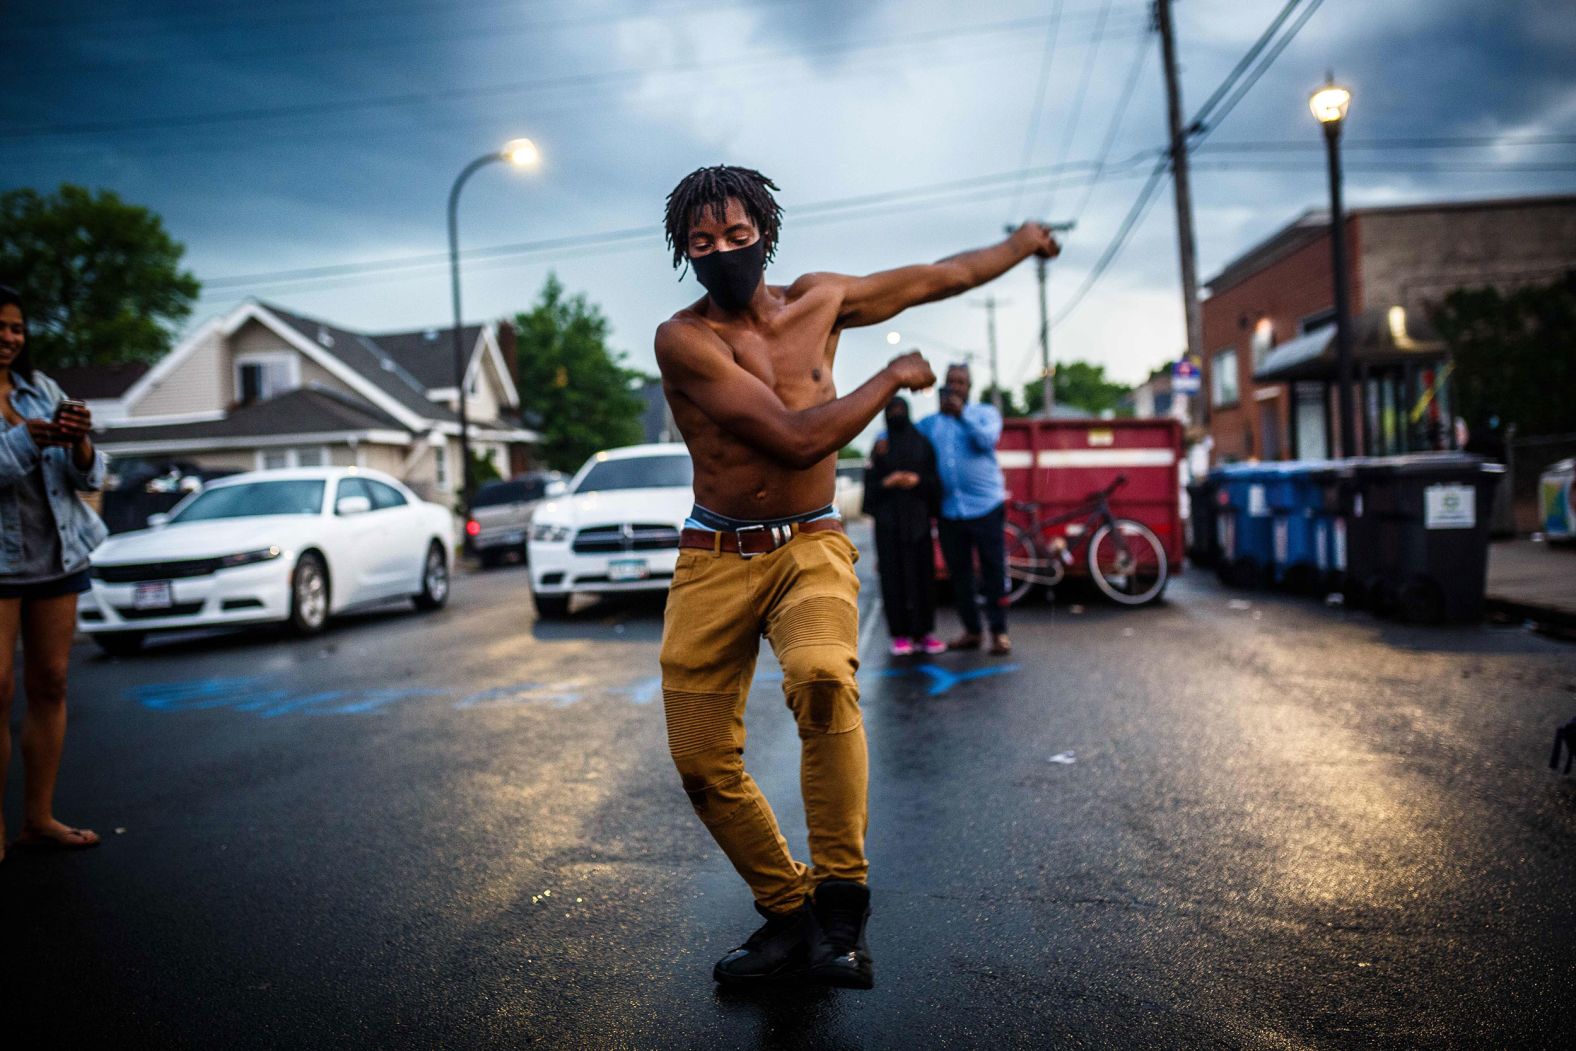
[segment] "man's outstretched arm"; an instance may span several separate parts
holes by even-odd
[[[802,281],[838,282],[842,296],[838,327],[858,327],[882,323],[909,307],[958,295],[996,278],[1033,254],[1053,258],[1061,250],[1047,228],[1037,223],[1025,223],[1006,239],[994,245],[953,255],[935,263],[902,267],[861,277],[826,274],[807,275]]]
[[[789,410],[770,387],[738,364],[716,338],[681,322],[668,322],[657,329],[656,357],[667,388],[694,403],[704,414],[724,430],[788,466],[803,469],[818,463],[849,444],[900,390],[922,390],[934,385],[936,378],[924,358],[916,352],[899,357],[854,391],[829,403],[802,410]]]

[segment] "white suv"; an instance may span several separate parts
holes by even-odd
[[[693,463],[683,443],[636,445],[597,453],[575,474],[566,495],[537,506],[529,539],[530,575],[536,611],[544,620],[566,616],[573,595],[667,589],[672,578],[678,553],[679,535],[692,504]]]

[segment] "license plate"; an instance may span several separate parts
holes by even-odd
[[[502,534],[496,542],[500,545],[516,545],[521,543],[525,540],[525,535],[523,531],[513,531]]]
[[[647,579],[650,575],[649,567],[647,561],[643,559],[615,560],[609,563],[608,574],[609,580],[613,582],[623,582]]]
[[[143,582],[136,585],[133,597],[133,608],[137,610],[148,610],[169,609],[173,604],[171,582],[163,581]]]

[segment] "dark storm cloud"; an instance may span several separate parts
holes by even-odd
[[[464,243],[479,247],[656,224],[664,194],[690,168],[722,160],[759,166],[782,183],[789,216],[780,269],[867,269],[933,257],[996,236],[1018,188],[1023,212],[1052,203],[1044,180],[816,218],[806,204],[1011,171],[1020,165],[1055,0],[1006,0],[962,6],[945,0],[717,0],[530,2],[523,0],[278,0],[265,6],[230,0],[80,0],[8,11],[9,75],[0,99],[0,181],[49,189],[64,180],[111,188],[160,212],[205,278],[443,251],[443,199],[464,162],[520,133],[540,140],[547,163],[536,176],[489,169],[467,188],[461,214]],[[1197,156],[1200,261],[1209,272],[1324,196],[1324,179],[1305,96],[1330,67],[1354,88],[1349,187],[1354,203],[1555,191],[1572,187],[1572,174],[1467,170],[1473,165],[1573,158],[1576,149],[1437,151],[1360,149],[1357,139],[1576,131],[1576,93],[1567,74],[1576,34],[1566,0],[1329,0]],[[1062,330],[1059,345],[1131,377],[1174,352],[1181,335],[1169,193],[1162,193],[1119,260]],[[1029,165],[1090,160],[1100,149],[1134,49],[1142,45],[1148,0],[1113,0],[1097,62],[1085,64],[1103,0],[1066,0]],[[643,355],[652,325],[693,291],[674,283],[656,239],[597,256],[574,252],[466,265],[467,300],[477,317],[522,307],[550,265],[605,306],[625,344]],[[441,319],[447,304],[442,266],[401,277],[270,285],[260,290],[306,311],[379,330]],[[1198,106],[1281,5],[1281,0],[1188,0],[1177,5],[1185,100]],[[1051,281],[1053,309],[1066,302],[1125,215],[1140,182],[1115,169],[1094,191]],[[1152,52],[1109,158],[1117,165],[1161,144],[1163,112]],[[1003,282],[1002,347],[1014,359],[1035,333],[1033,277],[1026,271]],[[981,313],[957,302],[923,308],[912,323],[940,346],[979,346]],[[868,364],[887,352],[880,332],[847,338],[846,359]],[[17,137],[18,129],[129,123],[87,134]],[[1076,183],[1056,192],[1055,208],[1074,210],[1085,191]],[[204,301],[210,311],[253,289],[241,287]],[[1290,140],[1310,148],[1276,152],[1253,144]],[[1085,99],[1076,129],[1069,125],[1080,89]]]

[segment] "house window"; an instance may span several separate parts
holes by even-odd
[[[268,355],[239,359],[236,364],[236,384],[237,400],[245,404],[266,400],[300,386],[299,361],[294,355]]]
[[[447,450],[439,445],[433,448],[435,468],[435,480],[438,491],[446,492],[450,489],[447,455]]]
[[[1275,344],[1273,321],[1266,317],[1259,320],[1252,331],[1251,350],[1252,363],[1255,370],[1262,366],[1264,359]]]
[[[328,450],[324,447],[279,448],[260,450],[257,455],[258,468],[268,470],[302,467],[316,467],[328,465]]]
[[[1237,355],[1236,349],[1231,348],[1218,351],[1214,354],[1211,364],[1210,376],[1212,404],[1216,406],[1226,406],[1235,404],[1239,398]]]

